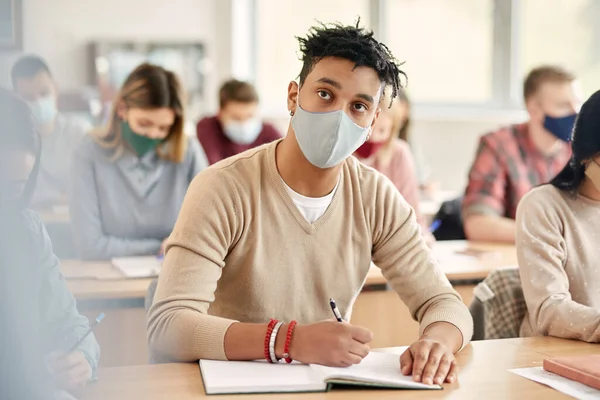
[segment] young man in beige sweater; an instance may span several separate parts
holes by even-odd
[[[167,247],[167,252],[148,322],[149,345],[156,361],[212,359],[249,360],[264,358],[270,352],[267,328],[270,317],[286,322],[275,335],[272,357],[335,366],[356,365],[368,354],[372,333],[365,328],[332,321],[329,298],[336,298],[344,320],[349,321],[353,303],[360,292],[372,260],[420,323],[420,338],[400,357],[399,367],[404,374],[412,374],[416,381],[441,383],[458,379],[454,354],[470,341],[473,321],[465,305],[431,258],[413,211],[387,178],[349,156],[367,139],[381,108],[390,104],[379,104],[386,85],[395,97],[403,74],[387,48],[358,26],[327,25],[311,29],[306,38],[299,38],[303,64],[299,80],[288,85],[287,105],[292,117],[285,139],[246,152],[218,163],[199,174],[191,185]]]

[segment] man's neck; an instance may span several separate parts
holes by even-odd
[[[326,169],[321,169],[311,164],[303,155],[294,137],[294,133],[289,130],[287,136],[278,145],[276,151],[276,164],[279,174],[287,185],[296,192],[304,196],[316,198],[323,197],[331,193],[337,184],[341,168],[341,165]]]
[[[536,148],[544,155],[548,157],[556,155],[562,148],[562,142],[544,128],[536,124],[529,120],[528,127],[529,137]]]

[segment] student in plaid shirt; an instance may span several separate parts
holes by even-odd
[[[524,82],[524,99],[530,118],[526,123],[513,125],[483,136],[480,140],[479,147],[469,175],[469,181],[463,201],[463,214],[465,234],[469,240],[515,243],[515,220],[517,206],[522,197],[533,187],[548,182],[560,172],[571,156],[571,149],[569,144],[576,115],[581,105],[581,97],[579,87],[573,75],[560,67],[552,66],[542,66],[531,71]]]

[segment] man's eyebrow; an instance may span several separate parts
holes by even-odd
[[[358,94],[357,97],[361,98],[366,101],[370,103],[374,103],[374,99],[373,96],[366,94]]]
[[[342,85],[338,82],[330,78],[324,77],[319,79],[318,78],[317,82],[324,83],[332,86],[338,89],[342,89]],[[374,97],[370,95],[361,93],[356,96],[370,103],[374,103]]]
[[[338,82],[330,78],[324,77],[317,80],[317,82],[324,83],[328,84],[338,89],[342,89],[342,85]]]

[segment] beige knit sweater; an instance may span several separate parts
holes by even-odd
[[[372,259],[382,270],[383,274],[420,323],[421,331],[433,322],[446,321],[459,327],[466,345],[472,336],[472,320],[466,307],[430,257],[430,251],[424,243],[413,211],[386,177],[350,157],[343,165],[338,188],[326,213],[313,224],[306,221],[291,199],[277,170],[274,153],[279,142],[274,142],[218,163],[200,173],[191,184],[169,243],[148,323],[149,343],[154,359],[160,361],[210,359],[225,359],[224,338],[227,330],[233,322],[267,323],[270,317],[284,321],[297,320],[301,325],[333,318],[327,299],[334,297],[343,315],[349,319],[353,304],[363,285]]]
[[[535,188],[520,201],[517,214],[517,248],[522,284],[527,305],[528,313],[521,327],[521,336],[539,336],[544,335],[595,342],[600,342],[600,203],[581,196],[572,197],[550,185]]]

